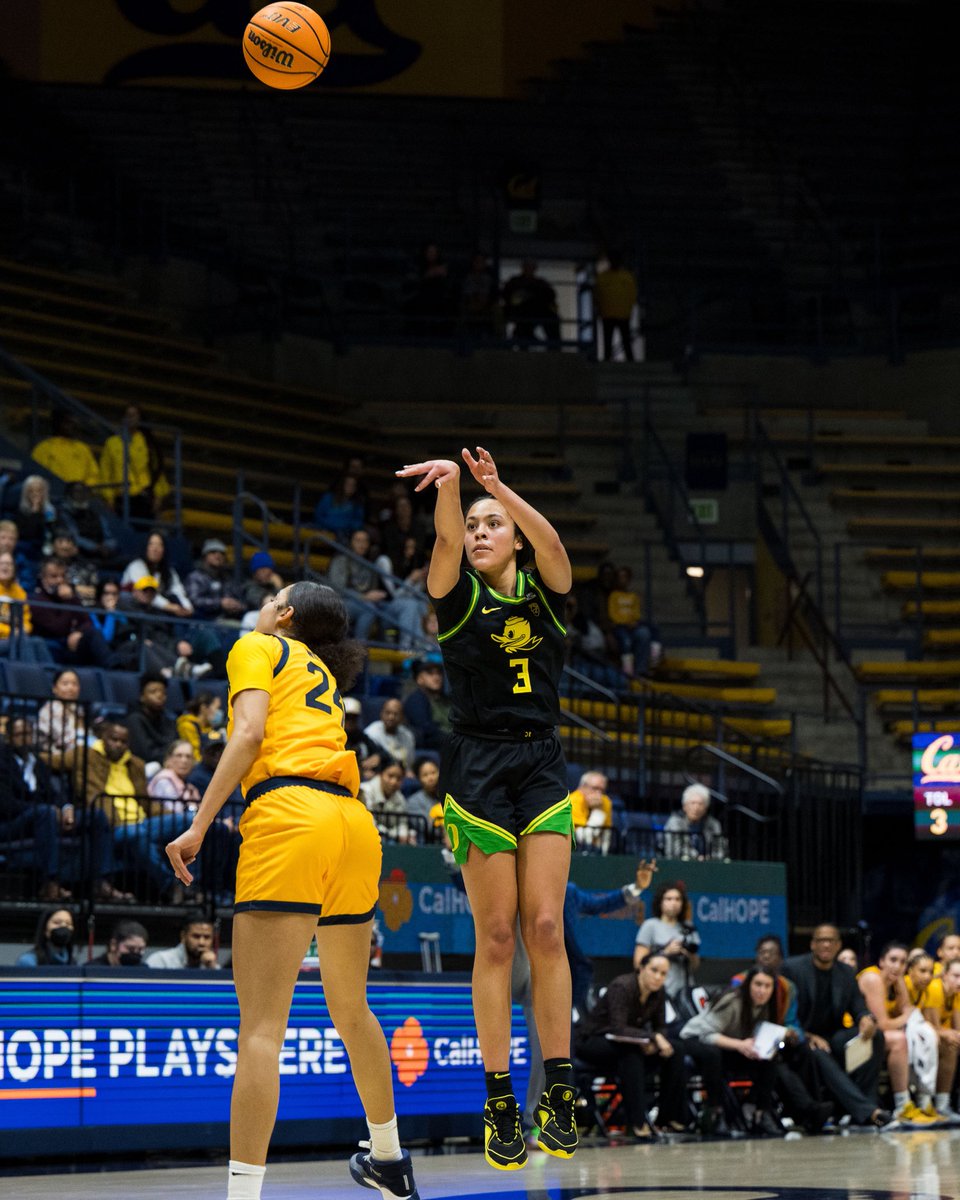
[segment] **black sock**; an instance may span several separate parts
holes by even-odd
[[[495,1099],[513,1096],[513,1091],[510,1072],[494,1072],[486,1071],[485,1078],[488,1099]]]
[[[545,1089],[548,1093],[553,1085],[559,1084],[569,1087],[574,1086],[574,1080],[572,1062],[567,1058],[551,1058],[544,1060],[545,1078]]]

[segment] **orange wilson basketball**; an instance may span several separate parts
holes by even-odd
[[[291,2],[266,5],[252,17],[245,30],[243,38],[243,51],[248,66],[254,75],[264,83],[274,88],[286,90],[300,88],[313,81],[327,65],[331,48],[330,34],[322,18],[304,4]]]

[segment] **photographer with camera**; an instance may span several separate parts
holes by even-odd
[[[664,990],[671,1001],[692,987],[695,973],[700,963],[700,935],[691,921],[692,906],[684,884],[678,881],[661,884],[655,893],[651,906],[652,916],[644,921],[637,933],[633,959],[635,971],[650,951],[664,955],[671,964]]]

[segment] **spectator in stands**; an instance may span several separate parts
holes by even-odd
[[[121,587],[128,590],[133,588],[140,579],[150,576],[157,580],[157,590],[152,602],[152,607],[168,616],[185,618],[193,615],[193,606],[181,578],[169,559],[165,537],[161,530],[154,530],[147,536],[143,556],[134,560],[127,565],[121,578]]]
[[[950,959],[939,976],[931,979],[922,996],[923,1014],[927,1022],[936,1030],[938,1037],[938,1061],[936,1091],[934,1106],[937,1112],[952,1122],[957,1121],[960,1117],[950,1105],[950,1099],[956,1083],[958,1059],[960,1055],[960,959]]]
[[[362,707],[360,700],[354,697],[345,697],[344,702],[344,728],[346,735],[346,749],[354,752],[357,757],[362,780],[370,780],[377,772],[387,754],[386,750],[366,734],[361,725]]]
[[[91,960],[92,965],[116,967],[126,967],[141,966],[149,941],[149,935],[143,924],[131,919],[123,919],[115,924],[111,930],[105,951]]]
[[[13,556],[18,581],[23,588],[29,592],[34,587],[36,579],[36,564],[29,560],[20,547],[17,523],[10,519],[2,519],[0,523],[0,553],[7,552]]]
[[[36,445],[32,452],[32,459],[51,473],[67,483],[81,482],[89,488],[96,488],[100,482],[100,473],[95,457],[89,446],[78,437],[79,429],[75,417],[69,411],[59,410],[53,413],[52,420],[53,434]]]
[[[934,968],[934,976],[939,978],[947,964],[960,958],[960,934],[949,932],[939,938],[936,950],[936,960]]]
[[[772,1059],[760,1058],[754,1043],[754,1032],[761,1022],[775,1023],[774,974],[754,965],[748,970],[741,985],[727,990],[709,1008],[686,1021],[680,1032],[682,1052],[692,1058],[704,1080],[708,1103],[703,1114],[703,1132],[721,1136],[729,1133],[722,1106],[723,1078],[750,1076],[753,1086],[753,1098],[757,1107],[753,1125],[754,1132],[781,1137],[784,1132],[773,1112],[775,1083],[783,1085],[799,1079],[785,1067],[779,1074]],[[814,1102],[807,1094],[800,1107]]]
[[[109,561],[115,557],[119,545],[111,535],[105,519],[99,507],[93,503],[92,494],[87,485],[81,482],[76,482],[66,487],[65,498],[59,507],[59,516],[62,523],[70,529],[81,553],[94,560]]]
[[[678,881],[662,884],[656,891],[651,906],[651,916],[644,921],[637,933],[634,954],[634,968],[638,966],[649,950],[665,954],[671,965],[665,987],[667,996],[672,999],[691,987],[700,962],[700,936],[692,922],[692,907],[684,884]]]
[[[131,622],[130,633],[132,640],[125,645],[119,655],[124,667],[134,669],[141,664],[151,671],[180,678],[201,678],[213,670],[213,663],[198,663],[194,661],[194,643],[178,636],[178,627],[155,610],[155,603],[159,590],[157,577],[147,575],[137,580],[130,591],[121,591],[118,603],[120,609],[139,618],[134,629]],[[198,630],[198,638],[202,639],[206,636]]]
[[[147,791],[151,798],[163,801],[161,812],[182,813],[199,805],[201,794],[188,778],[195,764],[192,744],[186,740],[174,740],[167,749],[162,767],[149,781]]]
[[[407,810],[414,815],[422,816],[426,822],[428,830],[434,830],[442,827],[442,806],[439,796],[439,767],[433,758],[423,756],[414,760],[414,773],[420,785],[419,789],[407,797]]]
[[[204,744],[215,734],[219,737],[225,721],[221,697],[213,692],[203,691],[194,696],[186,703],[184,711],[176,720],[177,735],[190,744],[194,761],[200,761]]]
[[[71,892],[60,885],[60,844],[59,840],[60,814],[57,806],[44,797],[29,793],[22,784],[22,774],[14,758],[14,750],[4,741],[0,746],[0,842],[33,838],[33,865],[39,880],[38,899],[48,902],[71,899]]]
[[[885,1042],[887,1070],[894,1103],[893,1117],[906,1127],[928,1127],[944,1119],[933,1108],[937,1069],[937,1039],[933,1029],[922,1020],[910,1000],[904,979],[908,949],[904,943],[892,942],[883,946],[876,965],[863,968],[858,977],[859,987]],[[916,1103],[911,1097],[910,1087],[911,1068],[919,1081]]]
[[[360,484],[356,474],[344,473],[331,488],[320,497],[313,514],[313,526],[335,538],[339,543],[348,544],[352,531],[364,525],[366,517],[366,505],[360,493]]]
[[[39,914],[33,947],[19,956],[16,962],[16,967],[69,966],[75,962],[74,953],[75,925],[73,913],[68,909],[57,907],[49,907]]]
[[[578,846],[600,848],[604,854],[609,852],[610,834],[603,832],[612,828],[612,802],[606,792],[608,784],[606,776],[601,771],[588,771],[581,776],[578,787],[570,795],[575,835]]]
[[[327,582],[341,594],[353,627],[355,637],[363,641],[368,640],[374,624],[378,624],[382,635],[385,630],[393,628],[397,630],[399,646],[412,649],[419,639],[421,613],[427,602],[400,592],[392,599],[377,564],[370,562],[372,547],[371,537],[367,529],[355,529],[350,537],[350,549],[357,558],[339,552],[332,559],[327,575]]]
[[[404,711],[407,723],[413,731],[417,749],[440,751],[451,729],[450,710],[450,698],[444,691],[444,677],[442,663],[438,660],[429,658],[415,660],[412,671],[415,688],[404,700]]]
[[[616,585],[608,597],[608,617],[617,645],[621,670],[631,679],[636,675],[645,676],[658,659],[660,650],[659,633],[653,626],[643,620],[640,594],[631,586],[632,570],[626,566],[616,569]]]
[[[596,576],[579,587],[577,591],[580,612],[585,620],[596,625],[604,635],[609,649],[615,649],[616,645],[609,616],[609,596],[617,585],[616,568],[611,562],[604,562],[598,567]]]
[[[488,338],[496,332],[499,314],[497,281],[485,254],[478,250],[473,255],[470,266],[462,281],[460,291],[460,315],[464,330],[471,337]]]
[[[788,958],[783,965],[783,973],[797,988],[797,1019],[816,1061],[815,1074],[826,1090],[858,1124],[881,1128],[889,1122],[891,1115],[878,1107],[877,1083],[884,1056],[884,1040],[856,982],[856,975],[847,965],[836,962],[842,941],[836,925],[825,923],[814,928],[810,954]],[[845,1050],[852,1031],[844,1025],[844,1013],[850,1013],[860,1037],[872,1045],[869,1059],[848,1075],[845,1069]]]
[[[382,836],[390,841],[416,844],[418,840],[416,829],[411,827],[407,819],[408,812],[406,800],[401,790],[404,774],[402,766],[387,755],[382,761],[378,773],[361,783],[361,796],[372,815]]]
[[[35,635],[45,638],[63,662],[72,665],[90,665],[105,668],[111,664],[112,655],[107,644],[87,613],[79,611],[80,601],[74,590],[65,580],[62,566],[55,560],[47,560],[41,565],[37,586],[31,597],[31,609]]]
[[[44,553],[48,552],[52,543],[53,530],[57,523],[57,511],[51,500],[47,480],[39,475],[30,475],[22,483],[16,522],[19,535],[19,545],[22,552],[30,561],[38,562]]]
[[[146,960],[145,965],[153,969],[220,969],[214,944],[214,925],[200,909],[186,911],[181,921],[179,942],[176,947],[152,953]]]
[[[250,577],[244,586],[242,597],[245,607],[248,611],[257,614],[267,598],[275,596],[284,586],[284,582],[277,572],[275,561],[268,551],[258,551],[252,555],[248,565]]]
[[[637,300],[637,285],[635,275],[624,266],[622,252],[611,250],[608,257],[608,266],[597,275],[594,286],[594,298],[598,317],[602,328],[604,360],[608,362],[614,359],[614,334],[618,333],[624,358],[630,362],[634,361],[633,342],[630,324],[632,313]]]
[[[148,780],[158,771],[169,746],[177,738],[176,719],[167,710],[168,693],[166,679],[159,673],[147,672],[141,676],[139,703],[126,719],[130,747],[134,754],[144,761]]]
[[[707,787],[698,783],[688,785],[681,795],[681,811],[671,814],[664,827],[665,854],[667,858],[704,860],[726,858],[728,851],[727,839],[722,835],[722,829],[718,820],[709,814],[711,795]]]
[[[449,336],[452,329],[452,304],[448,264],[439,246],[434,241],[424,245],[421,251],[416,277],[413,281],[413,291],[407,306],[409,317],[407,324],[408,333],[426,336]]]
[[[149,521],[162,508],[164,500],[171,490],[164,474],[162,455],[151,432],[141,422],[141,413],[135,405],[129,405],[125,412],[123,421],[128,441],[127,464],[127,479],[129,495],[129,511],[131,519]],[[100,462],[102,493],[106,502],[111,503],[118,514],[123,512],[124,440],[122,432],[106,438]]]
[[[401,578],[405,578],[404,568],[416,569],[409,564],[422,551],[424,540],[424,532],[418,521],[410,496],[404,493],[396,497],[391,516],[380,524],[380,543],[383,551],[391,562],[391,571]],[[408,541],[412,538],[414,542],[413,548],[408,547]]]
[[[537,262],[527,258],[522,264],[520,273],[507,280],[503,289],[503,297],[506,323],[512,326],[512,340],[525,348],[536,341],[537,329],[541,330],[548,344],[557,347],[560,341],[560,330],[555,289],[537,273]]]
[[[636,971],[618,976],[609,983],[592,1012],[583,1015],[575,1030],[575,1052],[578,1058],[597,1070],[616,1077],[624,1102],[628,1129],[636,1138],[649,1139],[653,1132],[648,1121],[647,1071],[657,1071],[660,1086],[652,1093],[650,1107],[657,1105],[659,1126],[679,1130],[686,1127],[683,1060],[667,1036],[665,982],[670,964],[663,955],[648,953]]]
[[[415,742],[413,733],[407,725],[403,724],[404,711],[401,701],[395,698],[387,698],[380,709],[380,718],[366,727],[365,732],[368,737],[386,750],[391,757],[400,765],[406,776],[412,777],[415,751]]]
[[[90,612],[91,620],[117,658],[118,665],[124,656],[116,654],[123,645],[136,635],[127,618],[118,609],[120,597],[120,585],[111,579],[101,580],[96,597],[96,609],[104,611],[101,613],[96,611]]]
[[[0,551],[0,654],[6,654],[5,644],[9,640],[14,627],[29,636],[32,632],[32,620],[26,592],[17,580],[16,565],[13,554],[9,551]],[[19,606],[15,611],[10,602],[16,602]]]
[[[850,947],[843,947],[837,956],[837,961],[845,964],[849,966],[857,973],[860,969],[859,960],[855,950]]]
[[[55,675],[52,686],[52,698],[44,703],[38,714],[38,749],[43,760],[54,772],[69,772],[73,770],[78,750],[87,740],[83,716],[79,706],[81,686],[79,677],[75,671],[69,668],[63,668]]]
[[[225,618],[239,619],[245,608],[239,590],[234,585],[231,573],[226,563],[226,545],[218,538],[209,538],[202,545],[200,565],[189,574],[186,583],[186,591],[196,617],[212,620]]]
[[[59,526],[54,530],[51,557],[60,563],[63,569],[65,582],[73,588],[83,606],[91,606],[95,603],[97,588],[100,581],[99,567],[93,562],[82,556],[71,531],[66,526]]]

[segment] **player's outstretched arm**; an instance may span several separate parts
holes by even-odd
[[[514,522],[519,525],[534,551],[537,568],[541,577],[548,588],[560,594],[568,593],[572,584],[572,572],[568,556],[557,532],[548,520],[500,479],[495,463],[490,452],[478,446],[476,459],[465,447],[461,454],[475,480],[492,496],[500,502]]]
[[[420,492],[432,482],[438,490],[435,511],[436,539],[431,558],[426,587],[430,596],[439,599],[450,593],[459,579],[464,540],[464,523],[459,489],[460,466],[452,460],[429,460],[424,462],[408,465],[395,473],[400,478],[424,476],[413,490]]]

